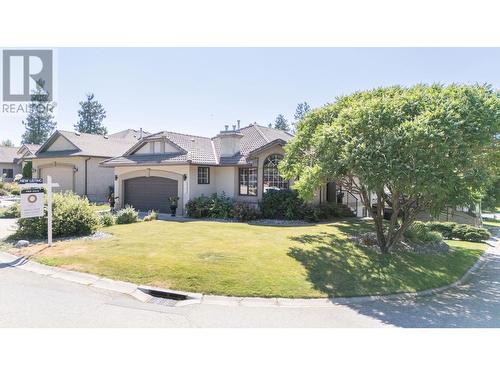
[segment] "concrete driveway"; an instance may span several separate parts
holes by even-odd
[[[0,240],[6,237],[15,231],[16,225],[16,219],[6,219],[0,218]]]

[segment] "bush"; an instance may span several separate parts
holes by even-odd
[[[238,202],[235,202],[232,211],[232,217],[240,221],[244,222],[248,221],[255,220],[258,218],[259,214],[257,210],[252,206],[249,204],[242,203]]]
[[[15,204],[10,206],[6,209],[0,215],[0,217],[5,218],[16,218],[20,217],[20,206],[19,204]]]
[[[202,196],[194,198],[188,201],[186,205],[186,212],[189,217],[198,218],[209,217],[210,205],[210,198],[202,195]]]
[[[473,226],[465,224],[457,224],[454,229],[452,234],[454,238],[457,238],[461,240],[473,242],[479,242],[487,240],[490,236],[490,232],[483,228],[477,228]]]
[[[155,210],[151,210],[148,214],[148,215],[144,217],[143,221],[147,222],[152,221],[154,221],[158,219],[158,214]]]
[[[53,236],[58,237],[77,236],[88,235],[94,233],[100,224],[99,216],[92,208],[87,198],[82,198],[72,193],[58,194],[53,194]],[[18,220],[18,229],[14,235],[15,238],[46,238],[47,234],[47,211],[45,207],[44,216],[39,218],[27,218]]]
[[[16,183],[4,183],[3,189],[7,191],[10,195],[20,195],[20,192],[21,190],[18,184]]]
[[[233,199],[229,198],[224,194],[220,195],[214,194],[208,197],[203,195],[189,200],[186,206],[187,215],[196,218],[228,218],[232,217],[234,203]]]
[[[436,231],[442,234],[445,239],[452,239],[453,237],[453,232],[457,224],[452,222],[428,222],[426,224],[429,229],[433,231]]]
[[[233,210],[234,200],[228,197],[224,193],[220,195],[214,194],[212,195],[210,201],[209,213],[209,217],[216,218],[230,218]]]
[[[442,234],[444,238],[449,239],[457,239],[472,242],[479,242],[487,240],[490,236],[490,232],[483,228],[478,228],[470,225],[464,224],[460,224],[449,222],[431,222],[426,224],[429,229],[432,230],[437,231]]]
[[[416,221],[406,230],[405,234],[405,238],[411,242],[416,243],[434,243],[443,241],[443,236],[439,232],[431,230],[429,228],[424,222]]]
[[[304,218],[304,209],[305,207],[304,202],[298,195],[296,191],[292,190],[269,190],[263,194],[261,205],[261,213],[264,218],[273,219],[299,220]]]
[[[123,209],[119,210],[116,216],[116,221],[115,219],[116,224],[127,224],[134,223],[138,221],[138,212],[131,206],[127,206]]]
[[[100,222],[101,226],[106,227],[108,227],[114,225],[115,221],[115,219],[113,215],[111,213],[107,212],[108,213],[101,214],[100,218]]]

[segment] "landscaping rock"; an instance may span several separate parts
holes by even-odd
[[[15,247],[17,248],[21,248],[29,246],[30,242],[25,240],[20,240],[16,243]]]
[[[450,246],[443,241],[426,243],[414,243],[404,240],[406,241],[401,241],[398,245],[393,248],[392,252],[411,252],[419,254],[428,254],[445,253],[450,250]],[[365,233],[355,236],[350,237],[350,240],[363,247],[373,251],[380,252],[377,241],[377,236],[375,232],[368,232],[370,233]]]

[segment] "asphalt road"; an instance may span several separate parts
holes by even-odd
[[[462,285],[448,290],[438,295],[397,300],[382,300],[359,303],[350,303],[325,307],[227,306],[200,304],[178,307],[169,307],[140,302],[127,295],[111,292],[40,275],[0,264],[0,327],[381,327],[386,326],[409,327],[500,327],[500,253],[498,248],[487,253],[487,262]]]

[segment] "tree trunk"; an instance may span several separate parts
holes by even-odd
[[[382,253],[386,254],[390,251],[387,246],[387,242],[385,237],[383,223],[384,213],[383,206],[382,193],[377,191],[377,212],[374,218],[375,227],[376,229],[377,239],[378,245]]]

